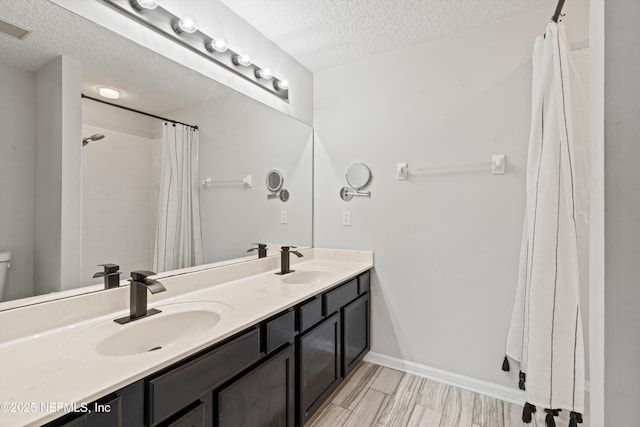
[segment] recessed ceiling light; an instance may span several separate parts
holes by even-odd
[[[117,99],[119,98],[121,93],[117,90],[112,88],[104,87],[100,87],[98,90],[99,94],[103,97],[111,99]]]

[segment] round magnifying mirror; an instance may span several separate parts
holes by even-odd
[[[346,177],[347,183],[353,188],[357,191],[366,186],[370,182],[371,178],[371,172],[369,168],[365,163],[360,162],[356,162],[349,165],[347,170]]]
[[[285,202],[289,200],[290,194],[288,190],[286,189],[282,189],[280,192],[279,197],[282,202]]]
[[[269,191],[273,192],[277,192],[281,188],[283,184],[284,178],[282,174],[279,170],[273,169],[268,172],[266,178],[266,186]]]

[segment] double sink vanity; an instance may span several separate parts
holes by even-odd
[[[301,251],[304,257],[291,259],[292,272],[279,276],[279,258],[270,257],[177,275],[154,276],[167,290],[149,296],[148,305],[158,313],[122,324],[113,321],[129,313],[129,288],[125,287],[0,312],[0,396],[2,425],[101,426],[303,426],[370,348],[370,270],[373,266],[373,253],[313,248]]]

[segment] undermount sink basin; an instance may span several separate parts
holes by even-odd
[[[116,332],[104,339],[96,346],[96,353],[105,356],[123,356],[159,350],[191,335],[203,333],[218,324],[221,318],[219,314],[208,311],[189,311],[169,314],[163,316],[151,317],[144,322],[140,320],[123,329]]]
[[[301,271],[298,271],[285,275],[282,279],[283,282],[289,284],[317,284],[328,281],[335,277],[335,274],[332,272],[324,270],[305,270]]]
[[[224,316],[233,312],[230,306],[222,303],[212,302],[188,302],[171,304],[155,307],[162,311],[157,314],[121,325],[111,319],[85,329],[81,331],[62,343],[61,348],[64,353],[77,355],[90,354],[106,357],[112,357],[133,356],[166,349],[195,340],[211,330],[220,323]]]

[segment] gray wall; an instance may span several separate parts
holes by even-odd
[[[10,251],[12,257],[8,280],[5,284],[4,295],[0,295],[0,300],[26,297],[33,295],[33,271],[34,165],[35,135],[35,73],[0,64],[0,126],[2,133],[0,140],[0,251]]]
[[[312,128],[304,123],[272,109],[241,94],[234,93],[226,97],[170,113],[170,117],[188,123],[197,124],[199,129],[199,181],[209,177],[215,181],[240,180],[247,174],[253,175],[253,188],[246,188],[242,185],[216,185],[211,189],[204,189],[200,184],[200,207],[205,264],[250,255],[246,253],[252,242],[288,244],[298,246],[312,246]],[[284,186],[290,193],[290,199],[285,203],[278,198],[267,199],[268,192],[265,185],[266,173],[272,169],[280,169],[285,177]],[[287,211],[288,222],[281,225],[280,218],[281,211]]]
[[[640,171],[640,87],[637,80],[640,75],[640,2],[625,0],[606,0],[604,14],[604,126],[604,193],[605,291],[605,331],[605,420],[606,426],[638,425],[638,403],[640,399]]]
[[[81,112],[80,87],[80,64],[71,58],[60,56],[36,71],[36,98],[35,203],[34,242],[35,264],[34,272],[35,294],[41,294],[80,286],[81,244]]]
[[[61,56],[62,70],[62,92],[60,102],[62,114],[61,155],[62,168],[61,181],[62,185],[61,202],[61,290],[77,288],[82,285],[80,268],[82,255],[82,204],[81,200],[82,176],[82,133],[81,72],[81,64],[73,58]]]
[[[528,15],[512,18],[459,35],[398,50],[314,74],[314,124],[316,133],[315,246],[375,250],[372,309],[372,352],[479,380],[511,387],[518,383],[500,370],[515,289],[524,207],[525,170],[530,119],[531,53],[534,38],[543,32],[550,13],[547,9]],[[396,162],[407,161],[411,167],[443,166],[483,161],[488,165],[493,153],[506,153],[508,161],[507,175],[492,176],[488,171],[412,176],[406,181],[396,181]],[[346,203],[338,198],[347,165],[354,161],[365,161],[372,169],[371,198],[358,198]],[[581,46],[586,45],[587,27],[584,9],[569,20],[581,30],[572,32]],[[341,226],[342,210],[352,212],[352,227]],[[577,2],[572,7],[587,7],[585,2]]]
[[[591,156],[591,206],[590,229],[590,295],[589,316],[591,321],[589,330],[590,384],[590,408],[591,422],[593,426],[604,426],[604,305],[605,301],[604,294],[605,287],[604,268],[604,158],[604,0],[590,0],[590,32],[589,97]]]

